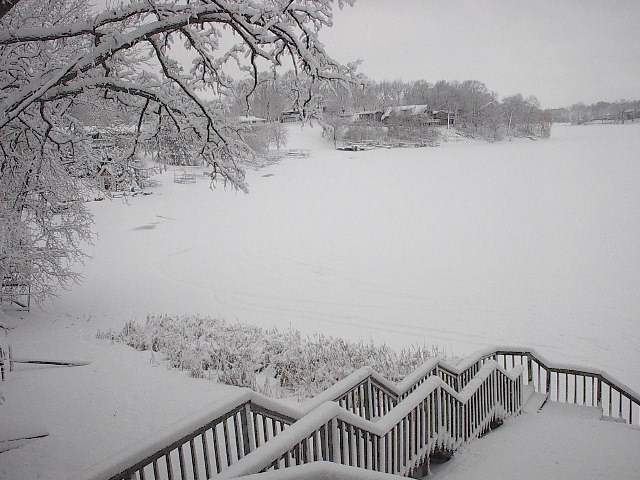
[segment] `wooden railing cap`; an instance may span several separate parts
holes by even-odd
[[[551,362],[532,348],[499,345],[488,347],[477,351],[455,366],[441,359],[430,359],[396,385],[369,367],[361,368],[310,400],[294,406],[245,389],[238,389],[238,394],[226,396],[224,400],[184,418],[137,444],[134,451],[128,447],[75,476],[72,480],[92,480],[109,478],[165,450],[170,446],[189,438],[195,432],[227,415],[244,404],[251,404],[258,413],[263,409],[294,423],[253,452],[266,452],[266,456],[275,460],[281,455],[290,450],[292,443],[311,435],[315,430],[333,419],[339,419],[377,435],[383,435],[429,395],[430,391],[440,388],[462,403],[466,402],[484,380],[494,371],[516,382],[526,367],[518,365],[508,372],[491,358],[497,355],[525,356],[550,371],[591,376],[604,382],[628,397],[633,402],[640,405],[640,394],[599,369],[588,371],[582,367]],[[334,400],[341,398],[359,385],[369,380],[383,387],[398,398],[413,388],[416,389],[376,422],[372,422],[340,407]],[[265,456],[251,453],[220,474],[219,478],[232,478],[239,475],[250,473],[252,468],[264,468]],[[475,374],[461,391],[457,391],[438,376],[428,376],[435,368],[457,376],[471,369]],[[414,387],[421,380],[421,385]]]
[[[295,466],[283,469],[245,476],[242,480],[299,480],[303,479],[308,480],[398,480],[398,476],[396,475],[361,469],[361,468],[347,466],[331,462],[322,461]]]
[[[466,403],[472,395],[495,370],[515,382],[524,369],[518,368],[519,374],[508,373],[493,360],[488,360],[477,374],[479,379],[461,393],[455,391],[440,378],[436,376],[430,377],[384,416],[376,421],[371,421],[361,417],[341,407],[335,402],[325,402],[279,434],[219,474],[218,479],[230,479],[256,473],[277,460],[294,446],[310,436],[322,426],[327,424],[334,419],[343,421],[362,430],[381,437],[387,434],[404,418],[433,392],[440,388],[462,403]]]
[[[74,476],[69,480],[86,480],[107,479],[112,477],[143,460],[156,454],[182,438],[188,437],[195,431],[230,412],[251,400],[251,391],[240,390],[236,396],[229,395],[218,401],[214,405],[202,409],[179,420],[171,425],[145,437],[145,439],[135,444],[135,450],[129,446],[119,451],[100,462]]]

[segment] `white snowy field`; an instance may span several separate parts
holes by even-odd
[[[415,343],[436,344],[457,356],[494,342],[533,345],[550,358],[602,368],[640,390],[638,363],[640,346],[640,207],[640,125],[576,127],[556,126],[549,141],[520,140],[495,144],[472,142],[431,148],[344,152],[331,150],[320,140],[318,129],[292,129],[291,145],[315,148],[309,159],[292,159],[249,175],[251,194],[209,190],[205,179],[194,185],[173,185],[170,171],[153,196],[133,198],[127,206],[119,200],[93,204],[99,238],[84,269],[85,283],[44,308],[51,313],[89,319],[95,328],[118,327],[128,319],[143,318],[148,313],[203,313],[265,326],[294,327],[307,332],[317,331],[400,346]]]
[[[640,124],[623,125],[554,126],[551,139],[542,141],[518,140],[493,144],[476,141],[443,143],[437,148],[337,152],[320,138],[320,129],[292,125],[289,148],[311,148],[310,158],[294,159],[249,174],[250,195],[210,188],[206,179],[190,185],[173,184],[173,172],[167,172],[153,195],[91,203],[99,237],[89,251],[93,256],[82,268],[85,282],[31,313],[6,312],[15,328],[8,336],[16,357],[82,358],[93,362],[88,367],[33,369],[22,367],[0,386],[6,401],[0,408],[0,425],[28,425],[49,430],[50,436],[0,455],[0,479],[64,478],[185,415],[236,390],[167,370],[148,354],[94,339],[97,329],[120,328],[129,320],[143,320],[148,313],[202,313],[266,327],[294,327],[306,333],[317,332],[400,347],[423,342],[460,357],[490,344],[532,345],[549,359],[603,369],[640,392],[640,294],[640,161]]]

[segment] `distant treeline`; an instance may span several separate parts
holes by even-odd
[[[551,110],[553,121],[558,122],[577,124],[581,124],[597,122],[606,123],[621,123],[637,121],[640,117],[640,100],[630,100],[622,99],[615,102],[606,102],[602,101],[589,105],[582,103],[578,103],[566,108],[559,108]]]
[[[304,104],[309,114],[326,116],[368,111],[385,111],[390,107],[414,105],[426,105],[433,111],[447,112],[454,118],[456,127],[469,133],[492,138],[500,138],[506,135],[548,135],[551,122],[551,111],[542,109],[536,96],[517,94],[501,98],[496,92],[490,91],[484,83],[477,80],[428,82],[423,80],[405,82],[400,80],[376,82],[360,75],[363,85],[347,87],[343,86],[325,87],[321,90],[305,90],[291,73],[262,75],[256,89],[249,91],[248,84],[240,82],[236,87],[237,93],[229,108],[236,114],[251,114],[269,121],[276,120],[282,111],[290,109],[296,104]]]

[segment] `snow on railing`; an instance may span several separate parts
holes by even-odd
[[[349,414],[362,420],[379,423],[386,419],[416,391],[429,382],[438,381],[442,392],[464,392],[475,380],[487,362],[494,360],[502,366],[503,373],[509,368],[526,370],[522,383],[534,385],[536,391],[547,395],[548,400],[603,407],[603,414],[632,423],[640,424],[640,395],[602,371],[586,371],[580,367],[552,364],[533,349],[510,347],[491,347],[477,352],[456,366],[432,358],[396,385],[368,367],[361,368],[312,399],[299,406],[288,405],[247,390],[227,402],[205,410],[180,422],[145,444],[106,460],[75,478],[97,480],[183,478],[209,478],[224,471],[264,445],[274,445],[274,440],[297,424],[299,420],[319,408],[339,408],[343,415]],[[440,412],[447,412],[447,427],[456,432],[454,444],[477,430],[478,426],[466,423],[468,418],[478,419],[477,402],[464,407],[450,399],[440,399]],[[282,466],[297,465],[299,458],[309,458],[309,444],[321,450],[332,434],[328,425],[321,426],[314,434],[318,439],[289,448],[290,455],[282,458]],[[373,441],[375,431],[361,437],[341,431],[341,435],[361,445],[365,436],[371,449],[365,457],[360,457],[360,463],[367,466],[378,453],[383,437]],[[521,403],[522,392],[520,382],[511,387],[508,382],[496,384],[501,389],[512,389]],[[342,428],[356,430],[356,425],[340,419]],[[316,461],[325,458],[312,452]],[[392,435],[388,438],[391,444],[397,443]],[[329,401],[334,407],[323,406]],[[400,455],[389,449],[390,455]]]
[[[437,449],[455,450],[460,444],[487,432],[492,421],[520,412],[522,404],[522,366],[508,373],[494,361],[487,360],[477,375],[461,392],[457,392],[437,376],[430,377],[406,397],[390,412],[373,422],[344,409],[334,402],[326,402],[286,429],[283,433],[222,472],[219,478],[227,479],[319,461],[328,461],[352,467],[406,476],[411,475],[424,465],[430,454]]]
[[[491,347],[477,352],[468,358],[480,359],[475,363],[466,367],[471,371],[487,359],[497,360],[505,369],[521,365],[527,372],[524,378],[525,384],[532,384],[535,391],[546,395],[548,401],[596,407],[600,407],[604,418],[640,426],[640,394],[602,370],[588,370],[580,366],[551,362],[535,350],[530,348],[502,347]]]
[[[397,480],[398,477],[394,475],[349,467],[331,462],[321,461],[309,464],[305,464],[288,468],[243,477],[243,480],[333,480],[339,479],[342,480]]]
[[[441,364],[450,371],[455,368],[433,358],[396,385],[368,367],[361,368],[312,399],[297,407],[285,404],[248,390],[227,402],[205,410],[179,422],[143,445],[137,445],[134,453],[129,449],[106,460],[81,474],[77,479],[106,479],[155,478],[208,478],[226,469],[260,446],[270,441],[295,422],[326,402],[335,402],[354,414],[369,419],[385,415],[397,405],[398,401],[438,372]]]

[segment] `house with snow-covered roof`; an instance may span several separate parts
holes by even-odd
[[[114,166],[111,164],[103,164],[98,172],[96,177],[97,187],[102,190],[107,191],[118,190],[118,185],[117,178],[114,173]]]
[[[456,121],[456,116],[453,112],[445,110],[433,110],[432,115],[433,119],[437,122],[436,124],[445,126],[450,125],[454,125]]]
[[[286,123],[299,121],[301,120],[301,116],[299,111],[297,110],[289,110],[281,112],[280,117],[280,122],[282,123]]]
[[[237,117],[237,121],[242,124],[249,125],[254,125],[263,124],[267,122],[267,120],[263,118],[250,115],[245,115],[247,116],[241,116]]]
[[[355,120],[359,122],[376,122],[381,121],[382,116],[384,112],[381,110],[368,110],[366,111],[354,112]]]
[[[433,112],[429,110],[428,105],[424,104],[425,105],[412,105],[388,107],[385,112],[381,115],[381,121],[388,124],[405,125],[436,125],[440,121],[433,118]]]

